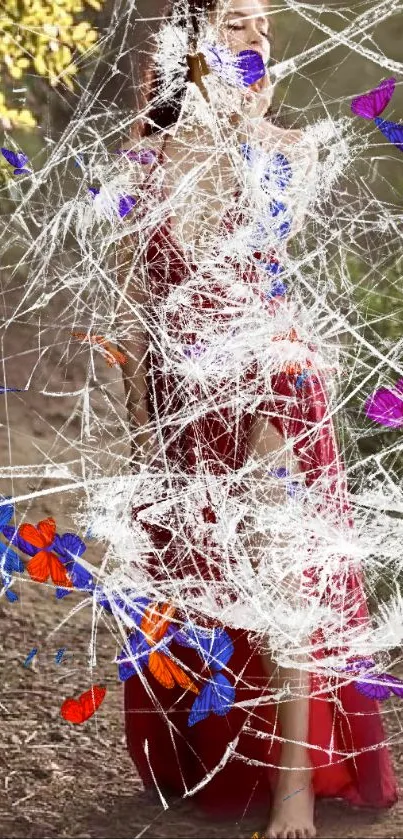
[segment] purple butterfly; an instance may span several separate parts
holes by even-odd
[[[246,87],[252,85],[265,76],[266,70],[263,60],[260,54],[252,50],[244,50],[239,53],[236,60],[236,65],[240,71],[243,84]]]
[[[365,403],[365,411],[368,418],[382,425],[393,428],[399,428],[403,426],[403,379],[399,379],[393,389],[385,388],[381,388],[374,392]]]
[[[139,163],[143,165],[147,165],[153,163],[157,156],[157,152],[152,149],[146,149],[138,151],[130,150],[119,150],[115,153],[126,156],[128,159]]]
[[[388,141],[394,145],[401,151],[403,152],[403,124],[400,124],[384,120],[379,117],[374,120],[378,128]]]
[[[194,358],[199,357],[206,352],[207,348],[203,342],[197,342],[190,345],[184,345],[182,348],[183,354],[188,358]]]
[[[22,174],[30,174],[31,170],[24,168],[29,159],[26,155],[21,152],[17,153],[4,147],[1,147],[1,152],[3,156],[11,166],[15,167],[14,172],[15,175]]]
[[[238,55],[234,55],[231,51],[224,46],[205,43],[202,48],[202,53],[209,68],[230,85],[240,87],[246,87],[253,84],[265,75],[266,69],[262,58],[259,53],[252,50],[241,51]]]
[[[98,187],[89,187],[88,189],[94,197],[100,193],[100,188]]]
[[[374,89],[363,95],[354,98],[351,104],[351,109],[353,113],[363,118],[371,120],[380,116],[392,98],[395,89],[396,81],[393,77],[384,80]]]
[[[121,218],[125,217],[137,203],[136,199],[128,195],[120,197],[118,208],[118,211]]]
[[[365,696],[371,699],[382,701],[389,698],[393,694],[403,699],[403,680],[387,674],[380,674],[370,673],[362,680],[355,682],[355,686],[358,691]]]

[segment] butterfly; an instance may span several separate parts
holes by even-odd
[[[269,474],[277,478],[282,479],[286,479],[286,492],[288,496],[294,498],[300,496],[304,494],[304,489],[301,485],[299,481],[294,481],[290,480],[291,476],[289,471],[284,467],[280,467],[274,470],[269,470]]]
[[[24,662],[24,667],[28,667],[28,666],[33,659],[36,655],[38,651],[38,649],[37,648],[33,648],[28,654]]]
[[[400,124],[384,120],[379,117],[374,120],[378,128],[388,141],[394,145],[399,150],[403,152],[403,124]]]
[[[55,657],[55,662],[56,664],[60,664],[63,658],[66,648],[61,648],[56,652]]]
[[[204,663],[209,669],[212,675],[200,692],[193,704],[188,719],[188,726],[190,727],[205,719],[212,713],[218,716],[225,716],[231,709],[235,700],[235,689],[224,674],[220,672],[227,664],[233,653],[234,649],[233,642],[226,631],[220,629],[206,630],[196,629],[192,624],[188,624],[181,630],[174,635],[174,639],[178,644],[196,649],[199,653]]]
[[[125,217],[137,203],[136,199],[132,196],[128,195],[126,196],[121,196],[119,200],[118,211],[121,218]]]
[[[265,76],[266,72],[266,67],[260,54],[253,50],[243,50],[236,56],[236,66],[240,71],[242,82],[245,87],[252,85]]]
[[[381,388],[374,392],[367,400],[365,404],[365,412],[368,418],[375,422],[388,427],[395,428],[403,427],[403,378],[398,380],[393,389],[385,388]]]
[[[129,150],[124,149],[122,150],[118,150],[115,154],[124,155],[129,159],[139,163],[143,165],[147,165],[153,163],[157,156],[157,152],[152,149],[144,149],[139,151]]]
[[[278,189],[282,191],[286,189],[292,177],[293,173],[291,164],[287,157],[282,153],[278,152],[268,154],[260,149],[256,149],[248,143],[241,143],[240,150],[242,155],[248,163],[251,168],[258,166],[261,168],[263,163],[263,172],[260,183],[265,191],[268,187]]]
[[[381,701],[388,699],[393,694],[403,699],[403,680],[387,674],[368,673],[363,680],[355,681],[355,687],[360,693],[369,698]]]
[[[396,123],[391,121],[384,120],[380,116],[392,98],[395,89],[396,81],[393,77],[382,81],[376,88],[361,96],[354,98],[351,104],[351,109],[353,113],[365,119],[374,120],[377,127],[390,143],[394,145],[401,151],[403,151],[403,124]]]
[[[50,576],[55,585],[59,586],[70,587],[73,585],[67,574],[66,570],[63,564],[56,554],[49,549],[53,543],[56,531],[56,524],[53,518],[49,518],[40,521],[36,527],[30,524],[22,524],[18,529],[18,535],[31,546],[39,549],[31,559],[27,563],[26,569],[31,578],[37,582],[46,582]]]
[[[113,367],[127,363],[127,356],[112,347],[112,346],[104,337],[81,332],[72,332],[71,334],[76,338],[82,342],[88,341],[96,349],[102,354],[109,367]]]
[[[183,353],[186,357],[191,358],[199,357],[205,353],[207,348],[204,342],[199,341],[195,343],[190,345],[184,345],[182,348]]]
[[[390,78],[384,80],[374,89],[365,94],[354,98],[351,103],[351,109],[354,114],[366,119],[372,120],[379,117],[389,103],[394,93],[396,82],[395,78]]]
[[[287,285],[279,280],[274,280],[269,290],[267,290],[265,294],[265,298],[270,300],[275,297],[279,297],[284,296],[287,292]]]
[[[172,639],[174,631],[170,626],[170,622],[176,610],[168,604],[153,603],[148,605],[145,610],[140,623],[140,629],[131,633],[128,639],[128,648],[124,649],[117,659],[119,666],[119,677],[123,682],[140,671],[147,665],[150,671],[161,685],[170,689],[177,684],[185,690],[190,690],[197,694],[199,689],[178,664],[168,654],[168,645]],[[151,649],[158,645],[160,649]]]
[[[150,653],[148,663],[148,668],[160,684],[168,688],[173,688],[176,683],[185,690],[190,690],[197,694],[199,689],[176,662],[163,652],[157,650]],[[164,636],[175,613],[175,608],[168,604],[159,605],[157,602],[147,607],[140,625],[140,628],[148,644],[152,647],[159,643]]]
[[[70,533],[65,533],[61,537],[56,533],[52,548],[60,558],[67,571],[72,584],[77,589],[83,591],[91,591],[95,588],[92,575],[77,561],[86,550],[86,545],[77,535]],[[61,599],[71,593],[71,589],[67,590],[60,588],[56,588],[56,598]]]
[[[11,585],[13,581],[12,572],[22,573],[25,569],[23,561],[21,559],[9,544],[6,545],[0,541],[0,577],[2,581],[4,589],[4,593],[7,600],[12,603],[18,600],[17,594],[11,590]],[[14,515],[14,507],[12,503],[8,504],[7,503],[0,506],[0,531],[11,543],[15,545],[13,538],[15,533],[15,529],[7,524]],[[2,497],[1,501],[8,501],[9,497]]]
[[[98,685],[93,685],[89,690],[81,694],[77,699],[70,697],[65,700],[61,706],[60,713],[65,720],[74,724],[81,724],[94,715],[104,700],[106,693],[106,688]]]
[[[236,57],[229,49],[222,45],[213,45],[209,43],[204,43],[201,48],[202,56],[205,60],[208,68],[214,72],[227,83],[233,86],[242,87],[246,87],[251,85],[260,80],[266,73],[266,69],[262,58],[259,53],[252,50],[241,51]]]
[[[17,153],[4,147],[1,147],[1,152],[3,156],[10,165],[14,167],[13,175],[24,174],[30,174],[32,170],[24,168],[29,159],[26,155],[21,152]]]
[[[0,384],[0,394],[2,394],[8,392],[23,392],[26,390],[25,388],[21,389],[17,388],[13,388],[2,386]]]

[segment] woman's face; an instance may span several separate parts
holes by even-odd
[[[270,29],[268,13],[268,3],[263,0],[219,0],[217,10],[210,15],[210,20],[217,31],[217,39],[228,47],[232,52],[236,54],[244,50],[254,50],[260,54],[265,64],[270,60]]]

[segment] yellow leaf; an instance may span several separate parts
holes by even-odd
[[[101,3],[96,0],[85,0],[86,3],[98,11],[102,8]]]
[[[39,54],[38,56],[38,54],[34,56],[34,62],[33,60],[34,66],[35,68],[40,75],[47,75],[48,71],[48,68],[44,60],[44,59],[43,55]]]

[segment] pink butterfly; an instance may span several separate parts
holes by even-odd
[[[367,400],[365,404],[365,412],[368,418],[382,425],[393,428],[399,428],[403,427],[403,379],[399,379],[393,389],[385,388],[381,388],[374,392]]]
[[[395,78],[390,78],[384,80],[374,89],[363,95],[354,98],[351,104],[351,109],[354,114],[366,119],[373,120],[381,114],[389,103],[394,93],[396,82]]]

